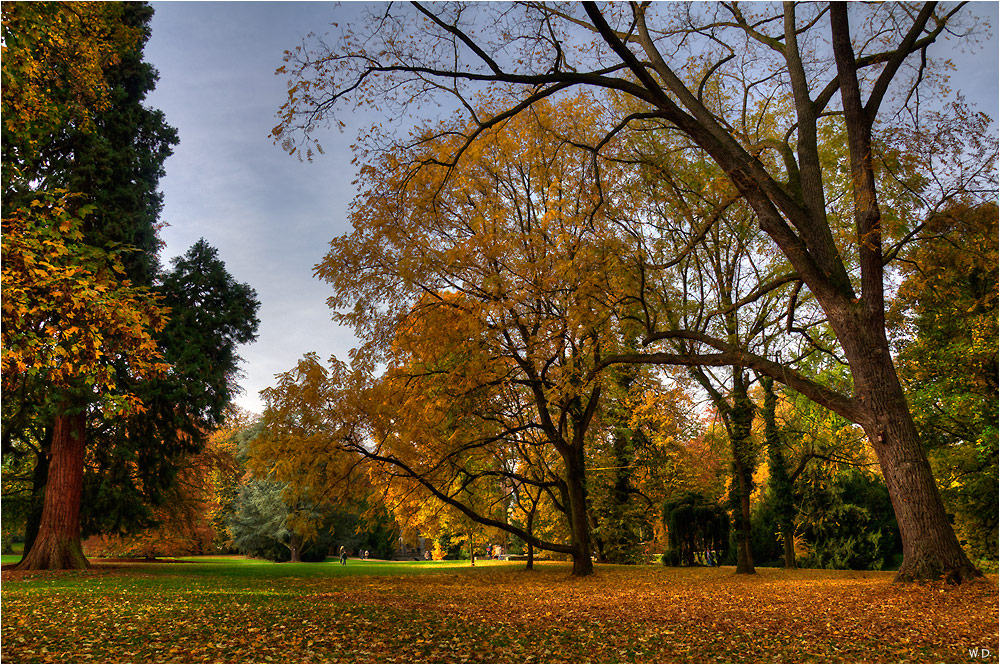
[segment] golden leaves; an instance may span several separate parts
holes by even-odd
[[[81,210],[70,212],[76,208],[75,197],[64,191],[40,192],[28,207],[15,210],[3,220],[2,279],[4,294],[2,308],[3,372],[5,387],[24,375],[41,377],[51,385],[62,387],[81,379],[108,398],[105,408],[114,411],[137,409],[141,404],[131,395],[119,394],[112,365],[119,358],[129,358],[129,372],[141,378],[166,371],[152,333],[161,329],[167,319],[154,293],[120,278],[122,270],[118,255],[81,243]]]
[[[29,154],[18,155],[22,159],[32,159],[31,151],[45,135],[71,123],[86,130],[90,125],[92,112],[106,107],[108,91],[104,72],[119,61],[122,53],[135,44],[139,37],[139,29],[126,25],[120,18],[122,8],[110,3],[67,2],[63,3],[11,3],[3,6],[3,120],[5,128],[22,141],[22,148],[29,148]]]

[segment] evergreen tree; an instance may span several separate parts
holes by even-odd
[[[158,339],[165,362],[173,368],[167,375],[138,383],[135,387],[146,409],[133,417],[103,423],[97,436],[101,443],[94,449],[94,463],[85,485],[88,509],[84,526],[84,532],[129,531],[151,525],[149,508],[163,500],[184,454],[200,450],[210,432],[223,423],[225,412],[235,394],[240,358],[235,347],[256,340],[258,299],[251,286],[235,281],[216,251],[202,238],[185,255],[173,259],[171,271],[161,276],[159,291],[171,317]]]

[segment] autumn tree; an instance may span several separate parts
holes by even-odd
[[[694,470],[707,471],[709,466],[704,459],[697,459],[686,446],[701,433],[694,414],[693,385],[681,372],[660,372],[653,366],[623,365],[609,370],[605,398],[594,428],[593,443],[588,446],[587,456],[589,483],[588,493],[595,540],[600,559],[612,563],[646,563],[661,519],[661,505],[666,498],[701,484],[692,478]]]
[[[754,573],[751,526],[751,497],[760,454],[752,434],[756,408],[750,397],[753,377],[740,362],[719,369],[701,364],[694,340],[701,335],[723,340],[732,347],[747,349],[764,358],[781,351],[802,358],[816,352],[812,330],[797,328],[807,342],[781,339],[786,315],[782,300],[791,281],[787,262],[767,251],[766,238],[757,226],[755,216],[716,165],[691,152],[686,140],[649,134],[625,142],[612,153],[617,159],[635,161],[640,175],[632,189],[644,207],[642,218],[627,221],[636,246],[632,258],[638,288],[626,298],[643,330],[684,331],[663,341],[673,351],[665,360],[689,368],[688,373],[711,400],[715,413],[728,436],[731,467],[729,502],[737,547],[737,572]],[[796,299],[795,316],[808,319],[809,298]],[[646,362],[646,354],[634,353],[619,360]]]
[[[365,106],[377,98],[381,107],[410,114],[414,103],[449,98],[467,111],[471,124],[464,141],[453,135],[454,151],[434,160],[457,168],[464,150],[486,132],[502,130],[509,120],[574,87],[609,90],[633,100],[638,110],[607,117],[603,138],[590,144],[597,150],[627,131],[651,129],[683,135],[722,171],[754,213],[771,246],[788,260],[800,293],[808,292],[819,304],[853,377],[849,391],[837,392],[797,371],[793,358],[766,358],[719,337],[693,331],[649,328],[647,362],[673,362],[676,354],[656,350],[665,340],[689,339],[700,366],[741,366],[768,375],[862,426],[877,452],[904,538],[905,557],[898,579],[946,577],[956,581],[979,575],[955,539],[895,370],[885,327],[885,267],[894,255],[892,223],[900,222],[904,239],[921,223],[920,215],[887,216],[877,176],[885,143],[903,134],[944,135],[943,126],[928,127],[928,115],[915,113],[911,100],[938,81],[928,49],[945,30],[961,33],[962,6],[817,4],[776,6],[639,4],[602,6],[587,3],[575,6],[392,6],[359,33],[289,53],[284,68],[293,79],[275,136],[290,150],[310,154],[319,128],[355,103]],[[925,214],[989,174],[995,148],[962,153],[972,168],[940,173],[916,196],[915,209]],[[823,165],[819,137],[829,123],[839,124],[848,140],[847,172]],[[704,91],[713,80],[737,88],[731,103],[718,107],[706,102]],[[470,100],[489,85],[503,101],[486,113]],[[756,109],[781,108],[765,137],[759,137]],[[368,156],[393,146],[392,136],[372,131]],[[603,192],[608,195],[623,178],[605,177]],[[842,202],[839,215],[829,215],[830,202]]]
[[[317,274],[335,288],[330,301],[336,319],[353,327],[364,343],[354,356],[369,366],[384,361],[389,367],[375,387],[363,417],[369,421],[366,435],[348,440],[354,451],[384,466],[388,474],[410,478],[431,495],[485,526],[508,531],[536,546],[573,556],[575,575],[592,573],[585,450],[603,387],[593,369],[619,343],[606,299],[620,251],[618,231],[596,212],[599,199],[589,154],[573,146],[573,141],[596,140],[590,133],[599,108],[586,96],[540,105],[533,114],[510,120],[518,129],[491,133],[462,152],[467,169],[457,179],[448,168],[418,168],[451,153],[457,147],[447,138],[430,140],[405,153],[384,156],[378,164],[363,168],[364,189],[353,210],[354,233],[335,239]],[[524,483],[541,488],[564,515],[570,536],[568,543],[545,541],[507,523],[503,497]],[[460,498],[474,488],[472,495],[485,502],[479,509]],[[523,473],[523,465],[542,465],[539,472]],[[540,446],[552,453],[531,454]]]

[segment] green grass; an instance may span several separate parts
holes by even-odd
[[[761,570],[757,576],[736,576],[732,569],[669,569],[658,566],[598,566],[595,577],[571,579],[569,564],[551,563],[526,572],[522,563],[361,561],[291,564],[222,557],[191,557],[183,563],[100,563],[85,572],[3,573],[1,636],[4,662],[880,662],[968,662],[968,647],[988,648],[996,655],[996,580],[954,588],[941,585],[894,585],[891,573]]]

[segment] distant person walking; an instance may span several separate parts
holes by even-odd
[[[347,554],[346,550],[344,546],[340,546],[340,561],[341,565],[346,565],[347,558]]]

